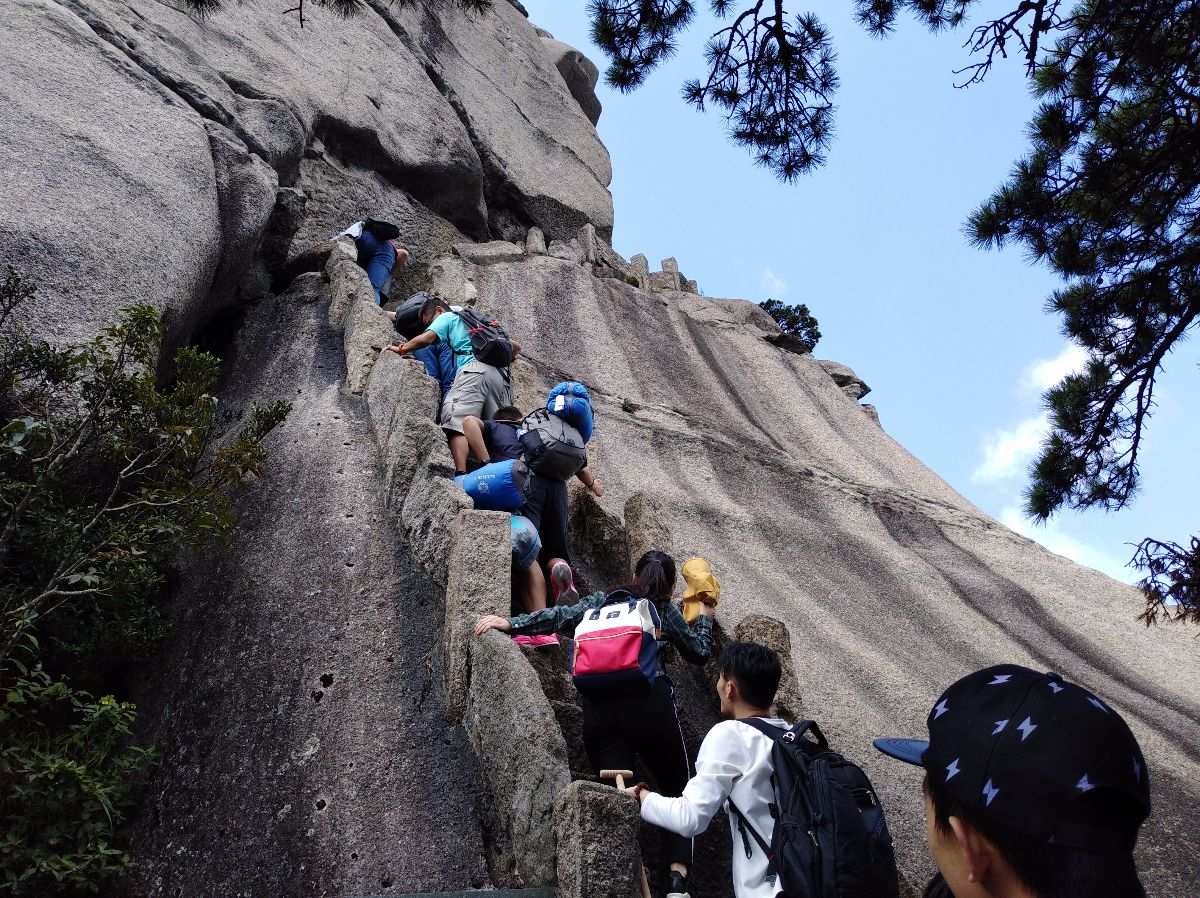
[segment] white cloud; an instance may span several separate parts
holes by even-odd
[[[984,459],[971,475],[974,482],[996,482],[1022,475],[1042,444],[1049,427],[1049,417],[1044,413],[1038,416],[1021,421],[1013,429],[995,431],[985,437],[983,447]]]
[[[1023,372],[1021,384],[1026,390],[1040,392],[1058,384],[1066,376],[1082,370],[1088,359],[1088,354],[1084,349],[1072,343],[1067,343],[1059,354],[1053,358],[1035,361]]]
[[[762,279],[763,286],[767,294],[768,298],[782,299],[787,290],[787,284],[785,280],[777,275],[769,268],[764,271]]]
[[[1008,506],[1001,512],[1000,519],[1003,524],[1023,536],[1040,544],[1052,552],[1066,557],[1079,564],[1099,571],[1115,579],[1129,583],[1135,583],[1141,578],[1139,573],[1125,566],[1127,558],[1116,558],[1065,533],[1059,524],[1053,520],[1042,525],[1036,524],[1016,506]]]

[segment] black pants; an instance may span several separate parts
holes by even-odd
[[[599,700],[582,697],[584,743],[590,760],[597,773],[602,769],[627,769],[635,771],[635,781],[647,770],[653,778],[660,793],[670,797],[680,796],[692,773],[674,702],[674,689],[668,678],[661,675],[648,693],[636,697]],[[667,848],[669,863],[692,864],[692,840],[669,832]]]
[[[539,557],[543,564],[555,557],[571,562],[567,543],[568,519],[567,484],[561,481],[544,478],[530,472],[526,488],[526,500],[519,512],[533,523],[542,541],[542,550]]]

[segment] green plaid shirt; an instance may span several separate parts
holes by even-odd
[[[662,623],[660,643],[671,642],[689,662],[701,663],[710,657],[713,647],[711,617],[702,614],[689,627],[675,603],[667,602],[661,605],[655,604]],[[583,598],[576,605],[556,606],[513,617],[510,621],[512,635],[537,635],[555,633],[572,638],[576,628],[587,612],[602,607],[608,595],[603,592],[597,592]]]

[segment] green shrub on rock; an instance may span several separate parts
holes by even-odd
[[[34,293],[11,268],[0,284],[0,697],[0,893],[43,896],[98,892],[130,861],[119,845],[119,828],[131,806],[136,775],[148,763],[149,750],[130,744],[135,707],[120,699],[122,670],[130,659],[145,659],[168,629],[160,610],[168,566],[184,550],[227,535],[234,524],[231,488],[262,473],[268,456],[263,440],[289,413],[285,401],[249,409],[238,431],[223,435],[215,394],[221,360],[190,346],[176,352],[169,384],[161,384],[158,365],[164,331],[157,311],[143,304],[125,308],[119,321],[82,345],[52,346],[18,326],[13,312]]]

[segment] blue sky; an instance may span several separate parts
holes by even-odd
[[[907,18],[890,39],[873,39],[852,19],[852,4],[796,3],[796,10],[816,9],[830,29],[839,58],[836,133],[825,167],[788,187],[727,140],[719,114],[697,112],[678,98],[684,80],[703,75],[702,46],[716,27],[704,1],[697,0],[698,19],[680,42],[679,53],[631,95],[598,88],[604,111],[598,129],[612,156],[616,225],[613,245],[627,257],[641,251],[653,262],[672,255],[707,296],[806,302],[820,321],[823,338],[815,354],[849,364],[868,382],[886,430],[986,512],[1059,553],[1123,579],[1137,579],[1124,565],[1143,535],[1184,542],[1199,525],[1200,483],[1192,464],[1200,437],[1200,421],[1192,395],[1200,378],[1200,343],[1195,336],[1171,357],[1159,387],[1159,405],[1144,447],[1142,492],[1131,507],[1119,513],[1063,513],[1037,528],[1020,511],[1026,470],[1043,433],[1040,392],[1079,361],[1043,304],[1057,282],[1047,269],[1030,265],[1019,247],[988,253],[969,247],[961,230],[967,214],[999,184],[1026,147],[1025,126],[1033,107],[1019,60],[1000,62],[983,85],[958,91],[952,70],[965,62],[964,33],[932,35]],[[603,69],[604,56],[590,41],[584,0],[523,0],[533,22],[586,53]]]

